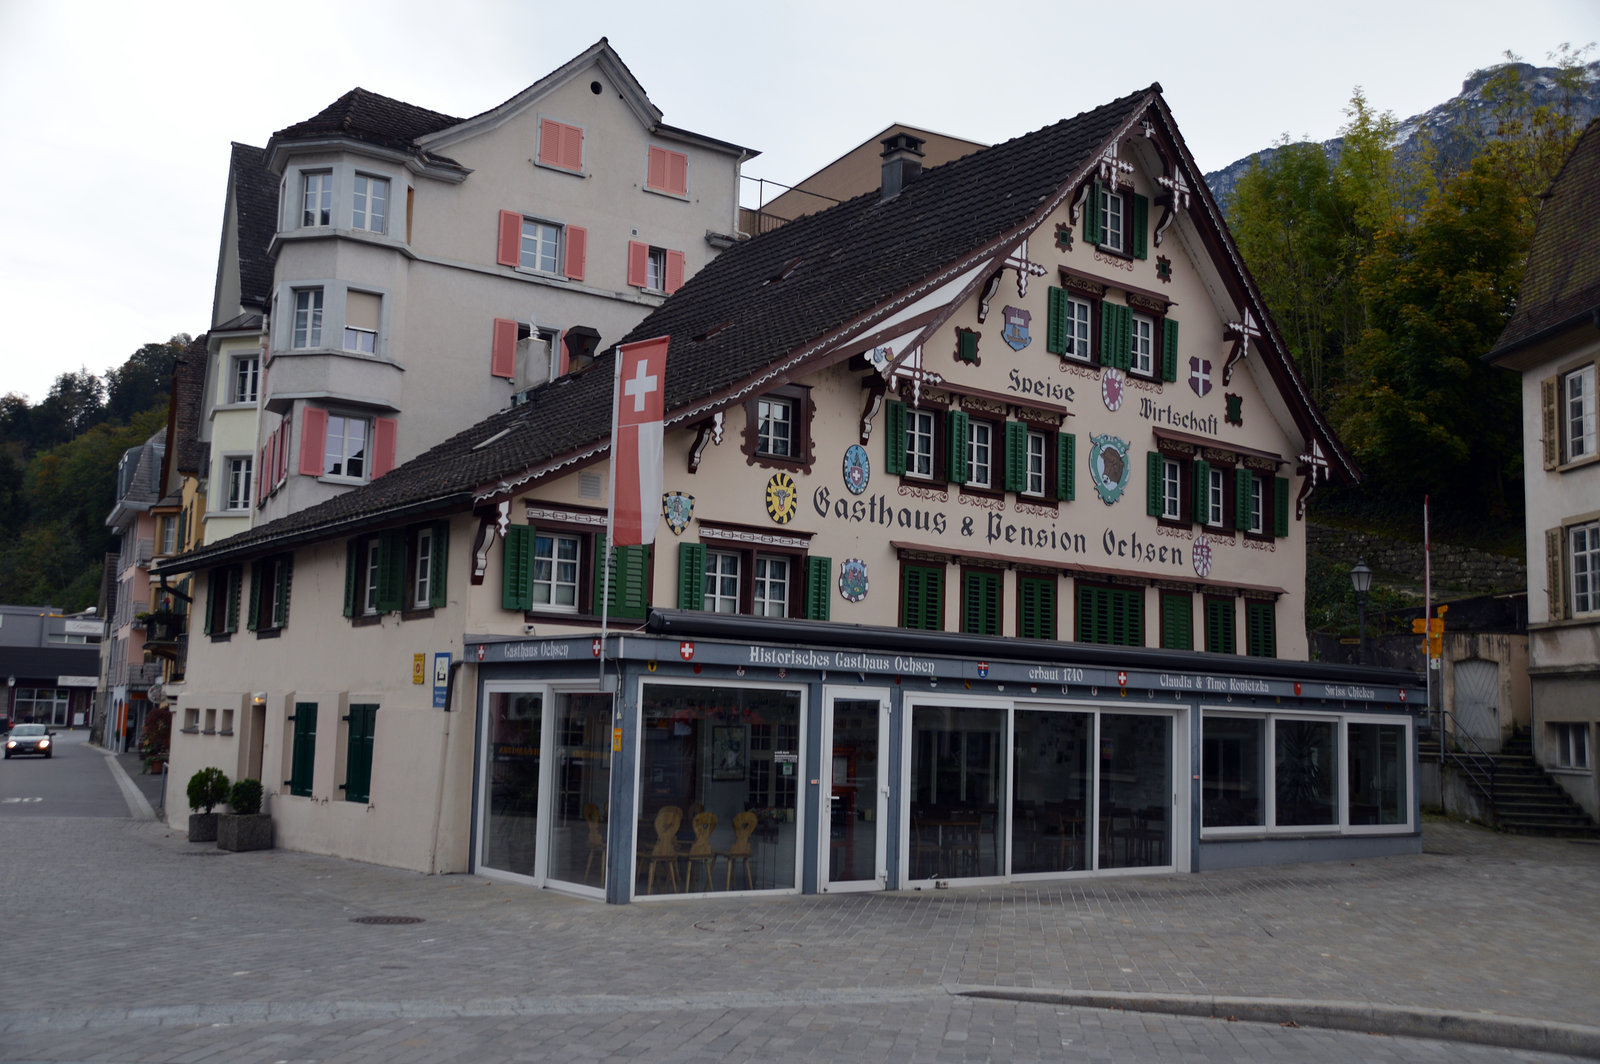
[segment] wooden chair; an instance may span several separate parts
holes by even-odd
[[[604,883],[606,864],[606,841],[602,826],[602,817],[600,807],[593,803],[586,803],[583,808],[583,815],[587,825],[587,847],[588,853],[584,878],[585,884],[589,882],[595,864],[598,858],[602,885]]]
[[[750,865],[753,854],[750,839],[757,825],[757,815],[752,811],[746,810],[735,815],[732,821],[735,839],[733,843],[727,850],[717,851],[715,855],[726,860],[725,889],[730,891],[736,865],[742,864],[746,875],[747,889],[754,890],[753,877]]]
[[[658,811],[654,820],[656,839],[654,847],[639,854],[640,860],[646,864],[647,872],[646,893],[653,893],[655,876],[658,867],[665,863],[667,878],[674,893],[679,889],[677,866],[678,860],[676,837],[682,818],[682,810],[676,806],[668,805]]]
[[[718,824],[718,819],[714,813],[700,812],[692,820],[694,839],[685,860],[684,892],[692,892],[693,874],[696,867],[702,868],[705,892],[711,891],[713,866],[717,856],[711,847],[711,836]]]

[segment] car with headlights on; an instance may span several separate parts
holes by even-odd
[[[5,741],[4,758],[9,759],[14,756],[33,755],[41,755],[46,758],[52,757],[53,749],[53,734],[44,724],[15,724]]]

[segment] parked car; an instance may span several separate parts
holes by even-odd
[[[5,743],[4,758],[8,759],[21,755],[41,755],[46,758],[53,757],[52,742],[54,733],[49,730],[45,724],[18,724],[13,727]]]

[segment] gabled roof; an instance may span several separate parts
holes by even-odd
[[[1522,347],[1569,326],[1590,320],[1600,309],[1600,238],[1596,234],[1594,207],[1600,200],[1600,118],[1589,124],[1549,188],[1538,217],[1514,314],[1486,359],[1496,362]]]
[[[233,141],[230,162],[230,177],[233,189],[241,306],[266,307],[272,286],[273,264],[268,248],[276,231],[277,196],[278,180],[265,165],[265,152],[259,148]]]
[[[1089,178],[1103,153],[1147,121],[1170,128],[1185,179],[1199,198],[1189,215],[1221,271],[1230,294],[1253,308],[1270,333],[1252,356],[1261,358],[1306,436],[1320,439],[1340,479],[1355,479],[1356,469],[1315,407],[1238,255],[1197,167],[1176,134],[1157,85],[924,173],[888,200],[875,190],[735,246],[715,257],[621,341],[671,336],[666,386],[667,425],[690,423],[762,389],[808,373],[862,348],[849,343],[915,300],[963,273],[1003,257]],[[350,528],[507,496],[515,487],[603,455],[609,447],[613,351],[588,368],[533,390],[524,404],[499,413],[363,487],[169,562],[169,572],[330,535]]]
[[[428,155],[418,149],[416,142],[419,138],[459,123],[461,119],[423,108],[357,87],[344,94],[315,116],[277,131],[269,141],[268,152],[283,141],[346,138],[405,153]],[[436,161],[451,162],[443,157],[436,157]]]

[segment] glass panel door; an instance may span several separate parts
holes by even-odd
[[[1006,710],[1000,708],[917,706],[912,711],[911,785],[909,799],[909,878],[914,880],[997,877],[1001,866],[1002,818],[1004,814],[1003,763]]]
[[[488,706],[480,860],[483,867],[531,877],[536,875],[543,695],[524,691],[490,691],[487,695]]]
[[[1103,713],[1100,717],[1099,844],[1099,868],[1158,867],[1173,864],[1172,718],[1167,716]]]
[[[1014,714],[1011,871],[1015,874],[1056,873],[1089,868],[1090,778],[1093,716],[1089,713],[1019,710]]]
[[[825,698],[826,725],[830,752],[825,761],[831,784],[822,826],[824,845],[818,865],[823,868],[823,889],[829,891],[883,889],[886,882],[885,846],[887,718],[887,700],[875,691],[857,690],[828,691]]]
[[[552,772],[554,791],[548,816],[551,845],[548,878],[602,891],[606,883],[606,846],[610,788],[612,708],[610,695],[601,693],[555,694]]]

